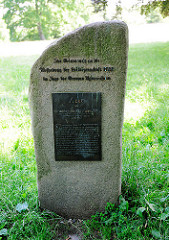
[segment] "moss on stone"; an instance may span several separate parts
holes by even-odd
[[[88,58],[95,56],[95,57],[99,56],[100,60],[103,62],[111,64],[115,57],[110,54],[113,48],[114,50],[118,49],[119,54],[123,54],[124,48],[127,49],[126,42],[126,34],[127,28],[125,24],[126,23],[118,22],[103,22],[101,23],[91,24],[80,28],[69,34],[60,39],[46,50],[40,58],[44,65],[48,65],[48,60],[56,57],[61,59],[64,57],[73,57],[82,56]],[[114,45],[112,47],[112,41]],[[119,51],[120,49],[123,51]]]

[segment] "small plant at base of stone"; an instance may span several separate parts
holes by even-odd
[[[87,220],[85,223],[88,230],[86,234],[85,233],[85,237],[89,237],[91,233],[96,235],[99,231],[101,239],[110,239],[108,240],[115,238],[118,230],[119,228],[123,229],[126,224],[126,219],[127,219],[125,215],[128,213],[128,201],[125,201],[125,199],[121,197],[120,198],[120,203],[119,207],[117,207],[113,204],[109,202],[107,204],[105,208],[105,212],[99,213],[97,213],[91,217],[91,220]]]

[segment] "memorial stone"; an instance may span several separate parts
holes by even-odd
[[[107,202],[118,204],[118,200],[121,190],[121,167],[122,133],[124,102],[127,67],[128,41],[128,33],[126,23],[119,21],[112,21],[108,22],[100,22],[87,25],[72,32],[51,44],[42,54],[32,67],[29,94],[32,120],[32,124],[38,175],[38,193],[41,208],[49,209],[63,216],[71,218],[85,218],[90,216],[98,211],[103,211]]]

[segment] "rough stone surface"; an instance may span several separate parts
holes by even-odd
[[[74,234],[70,234],[72,235],[69,235],[70,240],[80,240],[81,239],[78,235]]]
[[[103,211],[107,202],[111,202],[117,204],[121,189],[121,161],[122,133],[124,102],[127,65],[128,41],[128,32],[126,24],[120,21],[111,21],[109,22],[100,22],[87,25],[74,31],[53,43],[47,48],[36,62],[32,68],[29,93],[34,141],[38,175],[38,191],[40,204],[41,208],[45,208],[54,211],[63,216],[71,218],[86,218],[98,211]],[[102,161],[55,161],[52,98],[51,94],[58,92],[101,92],[102,96]],[[101,67],[102,72],[93,71],[92,73],[76,72],[71,71],[72,66],[87,68]],[[63,59],[86,60],[86,63],[63,63]],[[86,74],[95,78],[103,76],[104,79],[90,81],[85,79]],[[84,77],[84,80],[68,80],[68,76],[77,77]],[[104,67],[113,67],[113,71],[103,71]],[[64,68],[69,69],[69,72],[63,71]],[[61,73],[55,69],[62,69]],[[66,80],[60,78],[65,76]],[[97,59],[95,63],[93,59]]]

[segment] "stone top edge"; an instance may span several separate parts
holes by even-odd
[[[128,28],[127,24],[123,21],[119,20],[113,20],[109,21],[103,21],[93,22],[82,26],[68,33],[56,40],[55,40],[49,45],[47,47],[43,52],[43,53],[47,51],[45,50],[49,50],[47,49],[53,46],[64,39],[65,38],[72,35],[77,33],[82,30],[86,28],[95,27],[93,26],[100,27],[105,25],[116,26],[114,25],[118,26],[118,25],[126,29],[128,29]]]
[[[122,29],[127,32],[128,31],[128,27],[126,23],[124,21],[118,20],[113,20],[109,21],[103,21],[93,22],[89,24],[85,25],[82,26],[66,34],[62,37],[58,39],[53,41],[50,45],[47,46],[36,61],[32,67],[32,70],[46,54],[49,51],[54,47],[55,47],[61,43],[61,42],[70,37],[77,34],[77,35],[82,31],[89,29],[93,27],[97,27],[95,28],[97,29],[101,28],[105,26],[113,27],[111,28],[116,27],[118,29]]]

